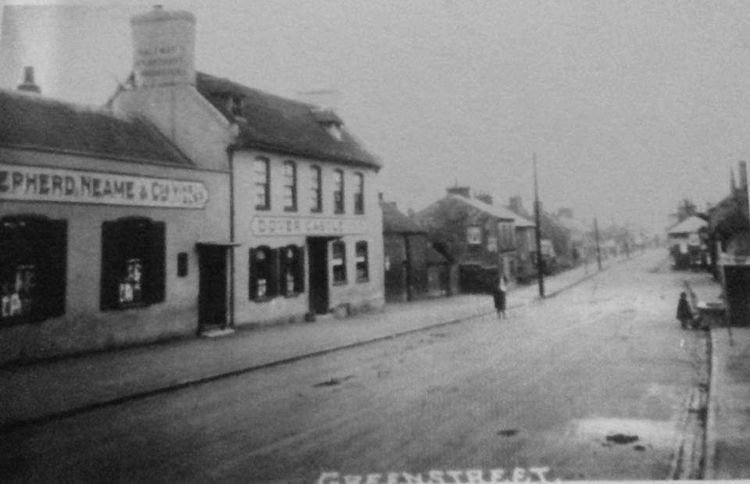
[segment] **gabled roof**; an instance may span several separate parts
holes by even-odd
[[[341,120],[333,112],[320,110],[310,104],[277,96],[224,79],[198,72],[196,76],[196,89],[229,120],[237,123],[240,129],[238,142],[240,147],[270,150],[290,154],[378,169],[382,166],[378,159],[366,151],[359,141],[350,133],[340,126]],[[339,127],[341,135],[339,140],[326,130],[328,124],[334,124]],[[234,109],[230,109],[230,102],[236,103]]]
[[[426,233],[426,231],[408,217],[398,210],[394,202],[382,202],[380,203],[383,213],[383,233],[400,233],[407,234]]]
[[[192,162],[152,125],[142,119],[118,117],[106,110],[76,105],[35,95],[0,89],[0,145],[13,148],[51,150],[61,152],[143,162],[162,163],[191,166]]]
[[[462,202],[488,214],[498,218],[515,222],[520,217],[508,209],[500,206],[491,205],[479,200],[458,195],[451,194],[446,196],[449,199],[456,199],[462,201]]]
[[[668,234],[673,234],[692,233],[697,232],[708,225],[706,221],[699,217],[695,216],[691,216],[686,219],[672,227],[668,230]]]

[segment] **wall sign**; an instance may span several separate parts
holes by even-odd
[[[8,165],[0,163],[0,200],[5,200],[100,204],[155,207],[200,209],[204,208],[208,198],[208,191],[202,182],[186,181],[162,178],[139,176],[119,175],[100,172]]]
[[[287,217],[255,216],[251,221],[251,230],[254,235],[262,236],[285,235],[335,235],[362,234],[366,232],[368,226],[364,220],[337,218],[299,217]]]

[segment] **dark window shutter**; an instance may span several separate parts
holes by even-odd
[[[256,261],[257,249],[250,249],[249,252],[248,268],[249,278],[248,285],[249,283],[249,299],[251,300],[256,298],[257,292],[257,272]]]
[[[166,228],[164,222],[152,222],[150,225],[150,231],[148,239],[150,243],[149,247],[144,285],[146,290],[145,296],[147,303],[156,303],[165,301],[166,285]]]
[[[305,260],[304,255],[305,253],[303,248],[297,247],[295,253],[296,251],[295,263],[296,261],[295,274],[295,291],[300,293],[304,292],[305,288],[304,280],[305,270]]]
[[[51,220],[48,225],[48,244],[47,248],[48,268],[47,281],[45,282],[46,296],[47,301],[45,309],[45,317],[56,317],[65,314],[67,251],[67,220]]]
[[[106,221],[102,223],[102,240],[101,263],[100,286],[100,308],[104,310],[117,308],[118,304],[118,294],[117,279],[122,269],[120,250],[119,244],[121,236],[119,223],[112,221]]]

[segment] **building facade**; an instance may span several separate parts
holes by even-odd
[[[199,294],[203,273],[199,268],[198,249],[202,243],[229,236],[227,183],[230,175],[225,171],[204,169],[196,165],[145,120],[115,116],[106,111],[67,104],[37,95],[4,91],[0,93],[0,249],[0,362],[33,359],[133,344],[195,334],[198,327]]]
[[[509,210],[491,204],[485,195],[483,200],[472,198],[468,187],[452,187],[447,189],[447,195],[416,214],[415,219],[428,233],[431,240],[458,264],[460,290],[465,293],[488,292],[502,273],[511,280],[516,280],[516,246],[514,225],[516,218]]]
[[[295,321],[334,311],[341,314],[382,307],[384,302],[382,220],[377,197],[377,174],[381,165],[345,128],[341,119],[330,109],[269,94],[228,80],[194,71],[193,62],[195,18],[187,12],[167,12],[159,8],[132,19],[136,54],[134,72],[129,84],[114,95],[111,104],[117,112],[145,117],[176,145],[202,166],[229,171],[230,235],[225,242],[206,250],[206,257],[227,262],[214,270],[228,274],[229,284],[224,295],[214,294],[228,310],[226,318],[209,315],[201,322],[205,329]]]

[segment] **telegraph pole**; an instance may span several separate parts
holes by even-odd
[[[543,265],[543,259],[541,249],[541,235],[540,218],[541,210],[538,192],[537,167],[536,155],[534,152],[533,157],[534,183],[534,197],[535,225],[536,250],[537,268],[539,295],[541,298],[545,298]]]
[[[601,257],[599,238],[599,235],[597,218],[595,216],[594,221],[594,226],[595,236],[596,248],[598,268],[600,272],[602,270]]]

